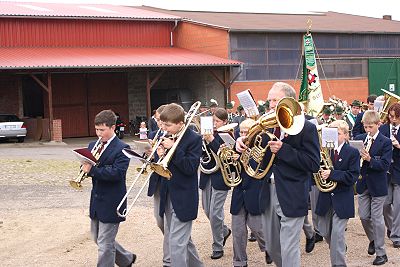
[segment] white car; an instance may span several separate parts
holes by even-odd
[[[24,142],[27,132],[26,126],[24,124],[16,115],[10,114],[0,114],[0,139],[7,139],[16,138],[20,144],[21,143]]]

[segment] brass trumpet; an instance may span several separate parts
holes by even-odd
[[[82,166],[80,166],[80,170],[77,178],[74,179],[69,181],[70,185],[75,189],[81,189],[83,180],[84,180],[88,177],[87,173],[84,172],[82,168]],[[98,153],[98,151],[101,145],[102,145],[100,141],[101,139],[100,137],[92,149],[91,152],[96,159],[97,160],[99,159],[104,149]]]

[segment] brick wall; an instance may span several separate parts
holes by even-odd
[[[229,35],[227,30],[214,28],[209,26],[204,26],[186,22],[178,23],[178,27],[175,29],[174,36],[174,46],[188,49],[194,51],[200,52],[224,58],[229,58]]]
[[[136,116],[146,116],[146,76],[145,72],[128,72],[128,98],[129,116],[129,120],[135,119]]]
[[[366,78],[364,79],[353,79],[331,80],[321,80],[321,84],[324,98],[326,101],[331,95],[335,95],[337,97],[350,103],[355,99],[366,101],[368,94],[368,79]],[[231,92],[232,100],[239,104],[236,94],[247,89],[250,89],[256,101],[259,100],[266,100],[268,92],[274,83],[273,81],[269,81],[265,82],[235,82],[231,87]],[[292,81],[284,81],[295,87],[297,95],[298,95],[300,85],[301,81],[300,80],[295,83]]]
[[[52,136],[51,141],[62,142],[62,123],[60,119],[57,119],[53,120],[53,132]]]

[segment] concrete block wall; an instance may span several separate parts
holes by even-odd
[[[128,96],[129,116],[129,120],[135,119],[137,115],[138,116],[146,116],[146,100],[146,72],[128,72]]]

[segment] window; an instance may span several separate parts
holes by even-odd
[[[245,62],[244,69],[237,80],[277,80],[294,79],[294,77],[301,75],[301,67],[302,33],[231,33],[231,58]],[[319,66],[319,74],[322,79],[330,79],[360,77],[368,77],[368,64],[367,59],[373,57],[400,57],[400,35],[372,34],[337,34],[315,33],[313,37],[316,48],[316,56],[322,60],[317,62]]]

